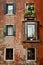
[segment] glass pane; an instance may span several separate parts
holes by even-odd
[[[6,49],[6,60],[10,60],[13,59],[13,49]]]
[[[26,11],[28,11],[28,6],[29,8],[28,4],[26,7]]]
[[[8,14],[13,14],[13,5],[8,5]]]
[[[13,35],[13,27],[8,27],[8,35]]]
[[[27,59],[30,60],[35,60],[35,49],[33,48],[28,48],[27,53]]]
[[[35,31],[35,25],[28,25],[28,37],[34,37]]]

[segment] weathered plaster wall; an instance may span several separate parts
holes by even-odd
[[[37,14],[37,18],[35,19],[39,20],[39,25],[40,23],[39,29],[40,43],[38,43],[38,54],[39,64],[41,65],[43,65],[43,64],[41,61],[43,61],[43,1],[41,0],[30,0],[32,1],[28,0],[22,0],[24,1],[21,0],[0,0],[0,64],[9,65],[7,64],[13,65],[14,65],[15,62],[18,63],[20,62],[23,63],[24,57],[23,55],[25,54],[24,50],[26,49],[24,48],[31,47],[37,47],[37,44],[33,44],[35,45],[31,44],[30,46],[27,44],[23,44],[22,41],[22,21],[24,21],[24,17],[25,5],[26,2],[34,2],[35,4],[35,9]],[[10,37],[6,36],[8,37],[3,37],[3,29],[5,24],[15,24],[16,26],[16,36],[14,37]],[[6,1],[7,3],[12,2],[16,2],[16,14],[12,16],[5,15],[4,12],[4,2]],[[12,47],[16,50],[14,51],[15,53],[15,61],[13,62],[5,62],[4,59],[4,49],[7,47]],[[13,63],[14,64],[12,64],[12,63]],[[41,64],[41,63],[42,63],[42,64]]]

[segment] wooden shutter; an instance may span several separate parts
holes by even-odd
[[[15,37],[16,33],[16,25],[13,25],[13,34]]]
[[[24,21],[22,26],[23,32],[23,41],[25,41],[25,25]]]
[[[4,14],[8,13],[7,12],[7,8],[8,8],[6,3],[4,3]]]
[[[13,12],[15,15],[16,11],[16,3],[13,3]]]
[[[7,28],[5,24],[4,29],[4,31],[3,32],[5,37],[7,33],[6,34],[6,30]]]
[[[25,21],[23,24],[23,41],[26,41],[27,39],[27,23]]]

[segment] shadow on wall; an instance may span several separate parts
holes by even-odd
[[[41,59],[40,60],[39,65],[43,65],[43,58]]]

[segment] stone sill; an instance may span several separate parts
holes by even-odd
[[[23,43],[39,43],[41,41],[39,40],[23,40]]]

